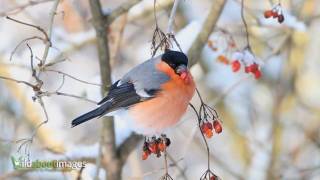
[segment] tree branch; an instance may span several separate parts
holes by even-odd
[[[212,2],[212,6],[210,11],[202,27],[202,30],[198,35],[196,39],[193,43],[191,47],[188,52],[188,56],[190,63],[190,67],[196,63],[198,59],[200,59],[201,54],[202,50],[215,26],[218,20],[226,2],[226,0],[214,0],[216,1]]]
[[[105,14],[104,16],[107,20],[106,25],[109,25],[116,19],[124,13],[129,12],[127,11],[133,7],[133,6],[142,1],[143,0],[126,0],[128,1],[122,4],[117,8],[113,10],[110,14]]]
[[[7,19],[13,21],[17,23],[31,27],[32,27],[40,31],[45,37],[46,41],[50,41],[49,35],[48,35],[44,29],[39,26],[24,22],[21,21],[10,17],[8,16],[6,16]]]
[[[181,0],[175,0],[174,3],[173,8],[172,8],[168,23],[167,32],[167,34],[174,34],[173,28],[174,26],[174,21],[178,5],[180,1]]]
[[[0,75],[0,79],[2,79],[15,82],[17,83],[21,83],[26,85],[32,88],[33,88],[36,86],[28,82],[15,79],[3,76]]]
[[[93,25],[95,29],[96,33],[97,44],[99,61],[100,69],[101,80],[102,84],[101,93],[103,95],[108,91],[107,87],[109,87],[111,83],[110,53],[109,52],[108,38],[106,29],[107,27],[106,17],[103,13],[99,0],[90,0],[90,6],[92,15]],[[103,155],[102,163],[106,165],[104,168],[107,172],[107,180],[114,180],[121,179],[121,167],[116,153],[115,136],[114,122],[112,117],[103,117],[103,124],[101,134],[100,147],[103,149],[100,151]],[[99,170],[101,161],[102,155],[99,153],[97,160],[97,167]]]
[[[64,76],[68,77],[76,81],[86,84],[97,86],[101,87],[103,85],[96,83],[94,83],[82,80],[78,78],[75,78],[77,77],[71,75],[58,70],[48,69],[44,70],[47,72],[52,72],[56,73],[61,74]]]
[[[136,148],[136,146],[143,138],[143,136],[141,135],[135,134],[137,133],[133,133],[119,146],[117,151],[121,161],[121,165],[123,165],[126,161],[132,150]]]
[[[48,42],[46,42],[46,46],[44,52],[44,53],[41,60],[42,60],[42,65],[45,65],[46,63],[47,57],[49,52],[49,48],[50,48],[52,44],[51,43],[52,27],[53,27],[54,17],[56,15],[56,11],[59,3],[61,1],[59,0],[55,0],[53,5],[49,13],[50,17],[49,24],[48,33],[47,31]]]

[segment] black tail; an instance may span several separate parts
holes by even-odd
[[[107,103],[104,104],[96,109],[93,110],[85,114],[84,114],[77,118],[73,120],[71,124],[72,124],[72,127],[74,127],[87,121],[92,119],[96,117],[99,117],[107,113],[108,113],[108,112],[110,105]]]

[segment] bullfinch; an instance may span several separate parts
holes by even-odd
[[[184,53],[171,50],[167,50],[161,55],[150,59],[132,69],[119,80],[112,84],[106,97],[103,98],[98,104],[97,108],[89,112],[78,117],[72,121],[72,128],[91,119],[107,115],[114,111],[121,111],[127,114],[129,123],[134,127],[133,129],[139,133],[147,135],[160,133],[167,128],[176,124],[184,114],[195,91],[195,84],[192,76],[188,69],[188,58]]]

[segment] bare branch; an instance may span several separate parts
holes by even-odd
[[[102,95],[104,95],[108,89],[107,87],[112,83],[111,78],[110,57],[108,41],[108,37],[106,29],[108,26],[105,20],[105,16],[102,11],[101,5],[99,0],[90,0],[90,7],[92,15],[93,25],[95,29],[96,33],[97,44],[99,61],[100,68],[101,80],[103,86],[101,90]],[[112,117],[104,117],[103,124],[101,132],[100,141],[100,148],[103,148],[98,152],[100,152],[97,158],[97,167],[100,167],[101,163],[106,164],[104,167],[108,173],[107,174],[107,180],[116,180],[121,179],[121,174],[122,168],[120,165],[120,161],[118,157],[116,152],[115,135],[114,122]],[[96,173],[99,174],[99,168]],[[103,154],[103,160],[102,157],[102,152]]]
[[[168,23],[167,32],[167,34],[174,34],[173,28],[174,26],[174,21],[178,5],[180,1],[181,0],[175,0],[174,3],[173,8],[172,8]]]
[[[106,25],[110,25],[114,20],[124,13],[128,12],[128,10],[129,10],[135,5],[142,1],[143,0],[126,0],[128,1],[122,4],[117,8],[113,10],[110,14],[106,14],[105,17],[106,19],[107,17],[107,21]]]
[[[164,166],[163,168],[161,168],[148,172],[144,173],[142,176],[142,177],[137,177],[137,179],[142,179],[143,176],[144,177],[149,176],[153,174],[157,173],[163,170],[165,170]],[[176,167],[176,163],[181,161],[184,159],[178,159],[176,162],[168,164],[168,169],[172,167]],[[134,179],[136,179],[135,177]]]
[[[56,64],[68,60],[67,56],[75,52],[76,51],[80,50],[84,47],[88,45],[94,44],[96,43],[96,39],[95,37],[93,38],[89,38],[81,42],[77,43],[74,43],[70,45],[72,46],[68,48],[62,52],[61,52],[49,62],[44,65],[43,64],[43,69],[44,68],[55,65]]]
[[[159,28],[156,13],[156,0],[154,0],[154,18],[156,27],[153,33],[151,47],[151,53],[153,58],[156,53],[157,53],[158,49],[167,50],[165,49],[170,49],[173,45],[171,41],[172,38],[176,44],[179,48],[182,53],[182,50],[180,46],[176,40],[175,37],[173,30],[173,28],[174,20],[178,4],[180,0],[175,0],[174,3],[170,16],[169,20],[168,25],[167,33],[165,33]]]
[[[44,68],[56,65],[57,64],[64,62],[68,60],[68,58],[64,58],[60,59],[57,59],[44,65],[43,68]]]
[[[30,65],[32,73],[32,77],[36,80],[37,84],[37,85],[39,88],[40,89],[43,84],[43,81],[41,80],[40,79],[36,74],[37,74],[33,64],[33,52],[30,46],[27,44],[27,46],[30,52]]]
[[[81,176],[83,171],[85,167],[83,165],[80,169],[78,174],[76,180],[81,180],[82,179]]]
[[[44,52],[44,53],[41,60],[42,60],[42,65],[45,65],[46,64],[46,60],[49,52],[49,48],[50,48],[52,44],[51,43],[52,27],[53,29],[54,16],[55,18],[57,8],[60,1],[61,0],[55,0],[51,10],[50,9],[49,17],[50,15],[49,26],[47,35],[48,39],[48,43],[47,41],[46,46]]]
[[[21,21],[10,17],[8,16],[6,16],[6,18],[17,23],[32,27],[40,31],[44,35],[46,40],[47,40],[49,44],[51,44],[50,39],[48,35],[44,29],[39,26],[24,22]]]
[[[61,74],[68,77],[72,79],[80,82],[83,83],[87,84],[101,87],[102,86],[101,84],[88,82],[77,78],[73,76],[68,74],[61,71],[49,69],[44,70],[47,72],[54,72],[60,74]]]
[[[10,62],[13,58],[13,56],[21,45],[26,42],[30,40],[37,39],[41,40],[41,41],[45,42],[46,40],[38,36],[34,36],[32,37],[31,37],[24,39],[18,43],[14,49],[11,53],[10,58]]]
[[[119,156],[121,159],[121,164],[124,164],[126,162],[127,158],[130,154],[132,150],[136,148],[136,145],[144,138],[142,137],[144,136],[133,133],[118,147],[118,152]]]
[[[0,75],[0,79],[2,79],[15,82],[17,83],[21,83],[33,88],[36,86],[28,82],[14,79],[12,78],[1,76]]]
[[[95,104],[99,103],[97,101],[91,100],[81,96],[70,94],[58,91],[54,92],[44,92],[45,97],[46,96],[57,95],[63,96],[70,97],[86,101],[91,103]]]

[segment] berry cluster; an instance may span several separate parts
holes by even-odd
[[[264,16],[265,18],[269,18],[274,17],[272,18],[277,18],[277,19],[279,23],[283,23],[284,21],[284,16],[282,10],[282,8],[280,4],[278,4],[271,9],[272,10],[267,10],[264,12]]]
[[[241,64],[243,64],[245,73],[251,73],[256,77],[254,78],[258,79],[262,76],[262,72],[261,72],[259,63],[257,61],[253,55],[250,50],[247,49],[242,52],[238,52],[234,53],[233,58],[234,59],[231,63],[231,67],[233,72],[238,72],[241,68]]]
[[[161,135],[161,137],[156,138],[154,135],[151,139],[147,139],[146,137],[143,147],[143,150],[142,159],[145,160],[150,156],[148,155],[154,154],[158,157],[161,157],[161,153],[165,151],[167,147],[169,147],[171,143],[170,139],[165,136],[167,135]]]
[[[208,138],[211,138],[213,136],[213,132],[215,131],[215,132],[219,134],[220,133],[222,132],[222,127],[220,122],[218,121],[220,120],[214,120],[212,123],[208,121],[202,121],[200,126],[201,128],[202,133]],[[212,130],[214,129],[214,131]]]

